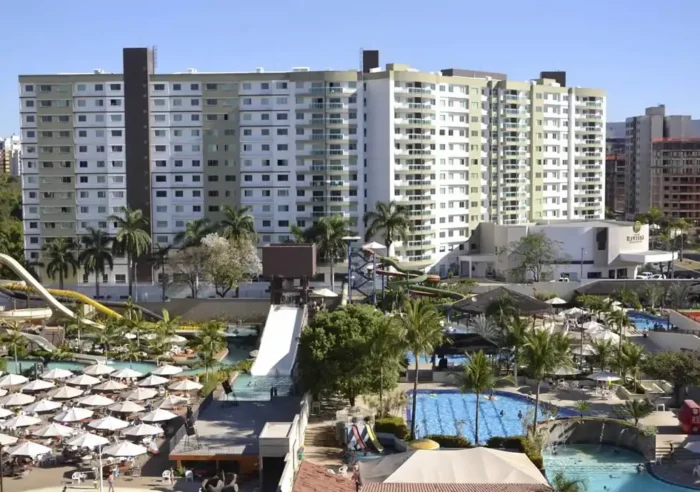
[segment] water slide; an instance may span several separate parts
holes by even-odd
[[[366,425],[365,428],[368,436],[372,444],[379,453],[382,453],[384,448],[383,447],[379,441],[371,425]]]
[[[5,321],[16,321],[20,322],[33,321],[39,321],[46,320],[52,317],[53,311],[49,308],[31,308],[27,309],[0,310],[0,322]]]
[[[361,434],[357,425],[353,424],[351,427],[352,436],[358,447],[362,449],[366,449],[367,447],[366,443],[364,441],[361,436]],[[350,443],[352,443],[353,439],[350,439]]]
[[[273,305],[269,311],[262,335],[258,354],[251,369],[251,375],[256,376],[290,376],[292,371],[296,356],[299,337],[307,318],[306,307],[300,308],[291,306]]]
[[[407,288],[410,291],[419,294],[446,297],[459,301],[467,297],[460,293],[441,288],[422,285],[426,282],[431,281],[439,282],[439,276],[435,275],[429,275],[421,270],[406,268],[402,267],[399,262],[392,258],[377,256],[377,261],[384,266],[389,266],[394,268],[397,272],[392,272],[384,270],[377,270],[377,275],[384,275],[395,278],[387,282],[387,288],[392,289],[399,287]]]

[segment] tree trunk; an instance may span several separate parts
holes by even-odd
[[[335,291],[334,270],[334,261],[331,257],[330,264],[330,286],[332,291]],[[350,278],[348,278],[348,282],[350,283]]]
[[[59,287],[62,291],[64,288],[64,284],[63,271],[61,270],[59,270]]]
[[[417,396],[418,380],[419,364],[418,360],[419,354],[414,352],[415,362],[415,371],[414,380],[413,397],[411,419],[411,430],[410,434],[411,440],[415,440],[415,433],[417,414],[416,416],[417,404]]]
[[[380,365],[380,377],[379,398],[379,408],[382,413],[383,409],[383,365]]]
[[[165,302],[166,296],[166,287],[165,266],[165,260],[163,260],[163,263],[161,267],[161,276],[162,296],[162,302]]]
[[[682,231],[681,230],[680,239],[680,245],[679,260],[682,261],[683,261],[684,251],[684,236]]]
[[[518,383],[518,365],[519,361],[518,352],[517,346],[514,351],[514,383],[517,387]]]
[[[536,395],[536,399],[534,413],[533,423],[532,436],[534,437],[536,434],[536,428],[538,420],[538,411],[540,395],[541,380],[537,380]]]
[[[476,400],[475,421],[475,440],[474,444],[478,447],[479,441],[479,410],[480,394],[478,391],[476,394]]]
[[[619,328],[618,355],[618,367],[622,372],[622,359],[621,348],[623,335],[622,332],[623,328],[622,324],[619,324]],[[623,376],[623,384],[624,382],[624,374]]]
[[[95,274],[96,278],[95,277],[96,287],[96,292],[95,297],[99,297],[100,293],[99,286],[100,283],[99,278],[99,272],[96,270]]]
[[[133,259],[131,254],[127,252],[128,272],[128,295],[131,300],[133,297],[133,288],[134,276]]]

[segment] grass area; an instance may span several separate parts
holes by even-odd
[[[678,260],[674,262],[674,266],[680,267],[684,269],[696,271],[700,271],[700,261],[697,261],[688,259],[684,259],[683,261]]]

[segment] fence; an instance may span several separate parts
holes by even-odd
[[[167,453],[170,454],[176,447],[186,434],[186,425],[182,425],[171,438],[168,442],[167,447]],[[204,411],[212,403],[214,396],[214,391],[207,396],[193,412],[192,417],[192,423],[194,424],[198,419],[200,412]]]
[[[301,401],[299,413],[295,416],[287,436],[290,442],[290,450],[285,459],[286,463],[277,486],[277,492],[291,492],[294,481],[295,473],[299,466],[302,456],[300,451],[307,425],[309,416],[311,400],[310,394],[308,392]]]

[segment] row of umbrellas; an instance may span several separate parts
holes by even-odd
[[[127,441],[123,441],[107,447],[102,450],[102,454],[118,457],[132,457],[146,454],[147,450],[145,447]],[[29,441],[26,441],[8,449],[7,453],[12,456],[23,456],[34,457],[49,453],[53,450],[43,445]],[[80,447],[94,448],[108,444],[110,440],[90,433],[78,436],[66,444]],[[12,436],[4,436],[9,438]]]
[[[61,412],[54,417],[55,422],[66,423],[81,422],[93,416],[94,412],[91,410],[79,407],[73,407]],[[107,416],[102,418],[96,419],[88,423],[88,427],[99,430],[110,431],[115,431],[123,429],[129,426],[128,422],[112,416]],[[14,429],[28,427],[42,423],[40,418],[25,414],[21,414],[13,417],[3,423],[4,427]],[[177,417],[177,415],[167,410],[158,408],[140,417],[140,421],[153,423],[158,422],[165,422]],[[60,434],[45,434],[40,437],[65,437]],[[42,429],[50,428],[53,425],[61,425],[53,423]],[[65,429],[70,429],[72,434],[73,430],[67,427]]]

